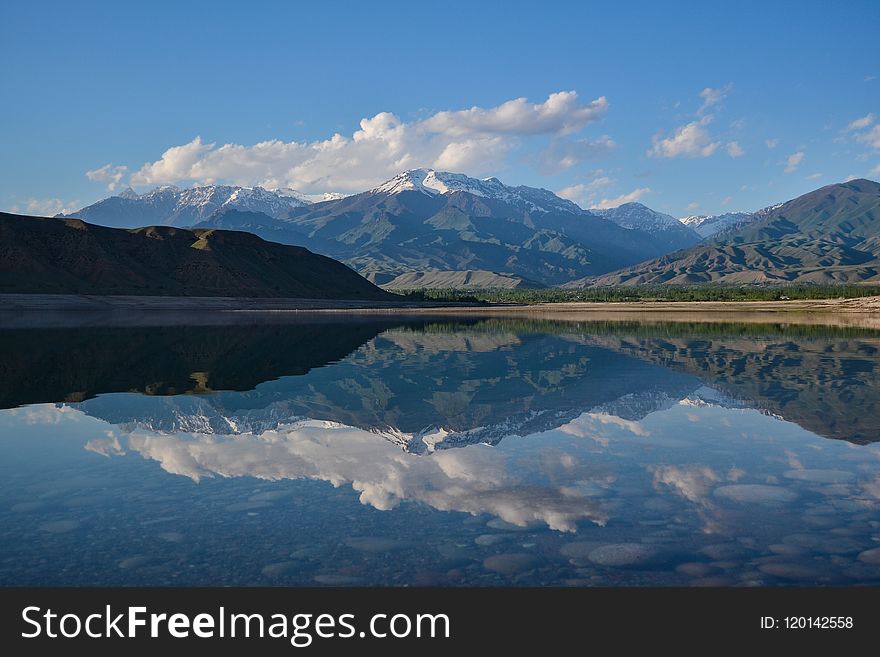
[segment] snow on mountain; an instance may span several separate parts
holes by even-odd
[[[292,197],[302,201],[305,204],[310,204],[342,199],[346,198],[346,194],[334,192],[318,194],[306,194],[290,188],[278,188],[272,191],[282,196]]]
[[[605,209],[591,209],[590,212],[610,220],[623,228],[643,230],[651,233],[664,230],[675,230],[680,229],[682,222],[669,215],[651,209],[640,203],[633,202],[623,204],[615,208]]]
[[[416,191],[431,196],[456,192],[466,192],[476,196],[502,201],[512,205],[525,206],[530,210],[543,213],[556,212],[563,212],[571,214],[586,214],[584,210],[572,202],[561,198],[548,190],[523,186],[514,187],[503,184],[499,179],[494,177],[479,179],[456,173],[435,171],[431,169],[420,168],[406,171],[399,174],[371,190],[370,193],[396,194],[407,191]]]
[[[683,224],[691,228],[705,239],[723,232],[734,230],[753,222],[764,218],[786,203],[778,203],[753,212],[735,212],[716,215],[697,215],[685,217],[678,220]]]
[[[758,218],[756,213],[736,212],[717,215],[695,215],[682,218],[679,221],[696,232],[704,239],[712,236],[719,232],[742,226]]]
[[[246,187],[223,185],[200,186],[184,189],[171,185],[164,185],[139,195],[129,187],[117,196],[107,198],[65,216],[77,217],[94,223],[118,227],[128,227],[158,224],[181,226],[191,226],[204,221],[219,211],[230,209],[263,213],[274,218],[281,218],[290,210],[321,201],[337,198],[341,195],[323,195],[309,196],[290,189],[268,190],[258,186]]]
[[[138,200],[149,202],[154,199],[173,197],[176,205],[172,211],[174,215],[184,214],[187,208],[197,208],[200,215],[206,217],[221,209],[230,208],[254,212],[261,212],[276,218],[287,210],[310,204],[306,200],[291,194],[267,190],[261,187],[215,186],[214,185],[182,189],[172,186],[161,187],[141,195]]]

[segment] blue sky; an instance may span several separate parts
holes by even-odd
[[[140,191],[165,183],[225,182],[296,188],[305,192],[358,191],[375,185],[401,169],[425,165],[560,191],[586,207],[634,199],[674,215],[756,209],[850,177],[880,177],[880,2],[601,3],[319,2],[252,2],[172,3],[6,3],[2,9],[0,135],[0,207],[39,215],[75,208],[133,185]]]

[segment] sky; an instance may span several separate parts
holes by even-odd
[[[610,207],[633,199],[675,216],[758,209],[852,177],[880,178],[880,2],[554,2],[250,2],[51,3],[36,0],[2,5],[0,52],[0,209],[40,215],[73,210],[131,187],[140,192],[162,184],[190,185],[221,183],[293,188],[308,193],[368,190],[406,168],[427,167],[550,189],[586,207]]]

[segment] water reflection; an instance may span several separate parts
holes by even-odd
[[[0,412],[3,551],[0,555],[0,580],[12,583],[118,583],[457,584],[682,585],[854,584],[880,582],[880,450],[877,446],[880,336],[865,330],[765,326],[487,321],[393,323],[384,321],[233,327],[3,331],[4,373],[0,399],[25,406]]]

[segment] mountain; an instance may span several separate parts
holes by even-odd
[[[252,234],[206,228],[187,230],[166,226],[156,226],[127,230],[97,226],[78,219],[41,218],[0,213],[0,292],[74,294],[364,299],[389,300],[395,297],[373,285],[341,263],[299,247],[268,242]]]
[[[756,219],[741,226],[721,231],[704,242],[689,249],[668,255],[605,275],[579,281],[571,285],[616,285],[717,283],[730,284],[803,283],[845,283],[880,282],[880,184],[863,179],[824,187],[782,204],[762,211]]]
[[[315,199],[290,189],[271,191],[258,187],[249,188],[234,186],[205,186],[182,189],[168,184],[138,196],[130,187],[117,196],[105,199],[62,217],[76,217],[92,223],[119,228],[128,228],[152,225],[192,226],[211,217],[215,212],[230,209],[263,213],[273,217],[277,217],[292,209],[312,203]]]
[[[609,209],[591,209],[590,212],[609,220],[621,227],[626,229],[643,231],[651,235],[661,243],[664,250],[670,252],[689,247],[699,243],[703,236],[699,234],[689,226],[669,215],[655,211],[640,203],[632,202]]]
[[[756,213],[740,212],[735,212],[716,215],[696,215],[685,217],[678,221],[695,232],[702,238],[708,238],[717,233],[733,228],[741,226],[757,218]]]
[[[576,278],[601,274],[695,244],[699,236],[673,219],[638,204],[627,204],[602,216],[544,189],[506,185],[496,178],[476,179],[462,174],[412,168],[366,192],[350,196],[330,194],[308,196],[290,189],[266,190],[259,187],[206,186],[187,189],[165,186],[140,195],[130,189],[68,215],[110,227],[133,227],[153,224],[249,231],[271,241],[301,245],[344,262],[375,283],[388,283],[399,276],[435,272],[503,272],[538,285],[557,285]],[[509,287],[510,281],[497,281]]]
[[[382,285],[386,290],[419,289],[522,289],[527,288],[532,289],[545,287],[538,283],[513,274],[477,270],[457,271],[429,271],[420,272],[410,272],[399,275],[391,281]]]
[[[496,444],[510,435],[526,435],[559,427],[587,412],[635,421],[677,403],[757,409],[797,424],[818,435],[860,443],[877,442],[876,419],[880,410],[880,337],[868,330],[764,325],[658,323],[650,326],[628,321],[570,323],[541,320],[473,320],[445,322],[380,314],[345,320],[337,316],[295,318],[294,322],[257,326],[69,328],[0,330],[0,408],[47,402],[81,403],[79,409],[115,423],[157,431],[234,434],[263,431],[306,418],[358,427],[392,440],[414,452],[482,442]],[[840,386],[843,377],[853,385]]]
[[[416,168],[401,174],[367,192],[332,201],[292,209],[282,219],[298,243],[343,261],[376,283],[387,283],[400,275],[413,272],[473,270],[508,273],[546,285],[558,284],[579,276],[596,275],[666,253],[668,249],[652,235],[641,230],[627,230],[545,190],[522,186],[510,187],[493,178],[479,180],[458,174]]]
[[[518,208],[540,213],[559,212],[580,214],[584,212],[581,208],[571,201],[559,197],[548,190],[524,186],[512,187],[504,185],[499,179],[492,177],[480,180],[462,174],[446,172],[439,172],[429,169],[413,169],[401,173],[372,190],[372,194],[395,194],[407,191],[415,191],[431,196],[456,192],[464,192],[474,196],[502,201]]]

